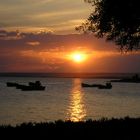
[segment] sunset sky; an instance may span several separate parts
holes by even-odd
[[[129,53],[125,54],[121,54],[113,43],[105,42],[104,39],[98,39],[90,35],[81,35],[75,31],[75,27],[81,24],[88,16],[92,10],[92,7],[83,0],[17,0],[0,0],[0,72],[140,72],[140,53],[138,52]]]
[[[75,33],[75,26],[80,24],[89,14],[91,10],[91,6],[88,4],[84,3],[84,0],[0,0],[0,26],[9,30],[17,30],[17,29],[21,31],[37,31],[53,32],[57,34],[74,33]]]

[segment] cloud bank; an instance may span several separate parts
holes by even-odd
[[[70,34],[68,35],[57,35],[50,33],[43,32],[37,33],[27,33],[16,31],[11,31],[11,32],[4,30],[0,30],[0,72],[140,72],[140,53],[138,52],[134,53],[122,54],[117,50],[117,46],[113,45],[112,43],[106,42],[102,39],[99,40],[91,35]],[[72,61],[67,57],[74,52],[81,52],[86,54],[89,58],[82,64],[77,64]]]

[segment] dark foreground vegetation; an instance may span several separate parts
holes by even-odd
[[[36,138],[43,139],[54,139],[52,138],[59,139],[76,139],[74,138],[81,139],[83,138],[89,140],[89,139],[98,140],[105,140],[103,139],[112,140],[140,140],[140,118],[131,118],[127,117],[123,119],[113,119],[109,120],[107,119],[103,119],[96,121],[92,120],[88,120],[84,122],[75,122],[67,121],[65,122],[60,120],[55,122],[37,123],[24,123],[20,125],[18,125],[14,127],[9,125],[10,126],[0,126],[0,132],[1,138],[2,138],[6,139],[10,137],[10,139],[27,139],[31,138],[32,139]]]

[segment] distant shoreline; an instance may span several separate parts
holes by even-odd
[[[91,79],[89,78],[93,79],[94,77],[94,79],[98,78],[111,79],[117,79],[127,77],[131,77],[135,74],[137,74],[135,73],[0,73],[0,77],[39,77],[44,78],[42,77],[47,78],[84,78]],[[138,74],[140,75],[140,73],[137,73]]]

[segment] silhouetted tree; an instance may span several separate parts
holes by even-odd
[[[140,48],[140,13],[139,0],[83,0],[93,5],[93,11],[88,18],[85,23],[78,27],[76,27],[76,31],[77,30],[85,32],[93,32],[96,37],[100,38],[105,37],[107,41],[111,41],[115,42],[115,44],[119,45],[122,50],[131,50],[136,49],[136,50]]]

